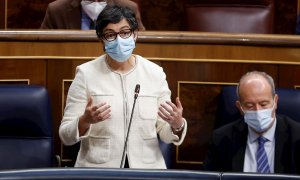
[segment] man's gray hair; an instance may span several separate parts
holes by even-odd
[[[256,71],[252,71],[250,72],[249,72],[245,74],[240,78],[239,83],[237,86],[236,91],[236,93],[239,100],[240,98],[240,92],[239,87],[240,89],[240,83],[247,77],[253,75],[258,75],[266,79],[269,84],[271,87],[273,97],[274,97],[276,93],[275,90],[275,86],[273,78],[271,76],[264,72]]]

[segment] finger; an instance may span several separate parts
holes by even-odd
[[[165,121],[170,124],[171,124],[171,123],[173,120],[169,118],[160,112],[158,112],[158,115]]]
[[[95,111],[97,111],[97,115],[99,112],[99,108],[100,108],[106,104],[106,102],[101,102],[100,104],[93,106],[92,110]]]
[[[97,116],[101,116],[102,113],[106,111],[106,110],[110,108],[110,106],[108,105],[104,105],[107,103],[102,103],[98,105],[101,106],[97,109],[96,110],[94,115]]]
[[[167,104],[172,107],[172,111],[176,111],[177,110],[177,106],[170,101],[166,101]]]
[[[111,113],[111,109],[109,108],[107,109],[101,113],[101,115],[103,118]]]
[[[100,108],[105,106],[107,103],[105,102],[100,102],[97,106],[98,109],[100,109]]]
[[[106,103],[100,103],[102,104],[98,104],[100,105],[96,107],[98,107],[96,111],[96,113],[97,115],[105,111],[105,110],[110,108],[110,105],[106,105]]]
[[[169,112],[173,111],[173,109],[171,105],[170,107],[167,103],[167,101],[164,103],[162,103],[159,105]]]
[[[162,119],[172,126],[172,125],[174,122],[174,118],[170,116],[170,118],[169,118],[165,116],[162,115],[164,114],[159,114]]]
[[[104,116],[102,120],[103,121],[110,118],[111,116],[111,114],[108,114]]]
[[[109,105],[107,105],[103,111],[101,111],[98,109],[96,114],[95,114],[97,121],[101,121],[105,119],[103,118],[108,115],[109,113],[110,115],[111,110]]]
[[[97,112],[98,111],[103,112],[111,107],[109,106],[111,105],[108,105],[105,103],[101,104],[98,106]]]
[[[163,113],[159,111],[158,114],[162,119],[167,120],[169,119],[163,114]]]
[[[92,104],[93,100],[91,96],[88,98],[88,102],[86,106],[86,107],[90,107]]]
[[[164,110],[165,109],[170,115],[173,111],[173,108],[169,105],[167,103],[166,101],[166,103],[162,103],[161,106]]]
[[[176,102],[177,108],[183,109],[181,108],[183,108],[181,103],[179,97],[176,98]]]
[[[106,111],[101,114],[102,116],[102,121],[103,121],[111,117],[111,110],[108,110]]]
[[[159,110],[165,117],[170,118],[172,111],[173,110],[169,110],[169,111],[162,106],[158,108],[160,109]]]

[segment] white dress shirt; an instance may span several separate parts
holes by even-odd
[[[244,164],[243,172],[257,172],[257,167],[256,154],[258,146],[257,138],[260,136],[257,134],[248,126],[248,130],[247,145],[245,153],[245,157]],[[262,135],[262,136],[268,140],[264,145],[266,153],[268,157],[268,161],[271,173],[274,173],[274,168],[275,140],[275,135],[276,123],[276,119],[275,117],[275,121],[272,127],[266,132]]]

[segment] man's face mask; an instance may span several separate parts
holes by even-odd
[[[273,116],[272,116],[275,105],[275,100],[273,106],[274,107],[267,109],[260,110],[254,111],[245,111],[241,108],[244,113],[244,119],[246,123],[256,131],[260,133],[261,133],[268,129],[270,126],[273,120]]]
[[[117,37],[115,40],[108,42],[109,41],[104,41],[105,45],[104,49],[107,54],[113,59],[119,62],[123,62],[129,59],[129,58],[132,54],[133,51],[135,47],[135,42],[133,37],[131,34],[131,36],[125,39],[122,38],[118,36]]]
[[[96,21],[98,16],[102,10],[106,7],[107,3],[105,2],[99,2],[85,1],[81,1],[82,8],[85,13],[94,21]]]

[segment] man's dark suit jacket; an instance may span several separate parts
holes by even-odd
[[[206,159],[203,166],[205,170],[213,171],[230,172],[243,172],[244,160],[247,141],[248,127],[243,118],[239,120],[234,122],[233,122],[218,129],[214,131],[212,139],[209,146],[209,151]],[[297,122],[285,116],[276,115],[277,121],[275,133],[275,148],[274,171],[275,173],[292,174],[300,174],[300,123]]]
[[[81,29],[81,0],[56,0],[48,5],[44,19],[41,25],[41,29]],[[109,0],[106,2],[110,5],[117,5],[129,7],[129,8],[135,12],[136,18],[138,22],[138,26],[139,30],[145,30],[145,28],[143,24],[142,25],[141,17],[137,4],[129,0]]]

